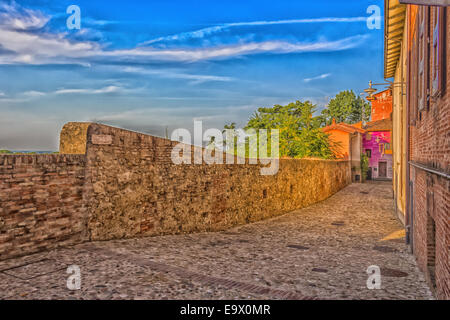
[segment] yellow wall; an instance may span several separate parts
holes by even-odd
[[[350,159],[350,144],[349,133],[339,130],[329,130],[327,133],[332,141],[340,143],[340,147],[338,152],[335,152],[336,156],[341,159],[346,159],[346,160]]]
[[[400,219],[404,221],[404,217],[406,206],[406,194],[407,190],[406,175],[406,150],[407,146],[406,133],[407,128],[406,127],[407,120],[406,115],[406,65],[408,36],[407,35],[407,23],[405,23],[405,29],[402,44],[402,49],[399,63],[398,63],[394,79],[393,98],[393,134],[392,138],[393,144],[393,187],[396,198],[397,212]]]

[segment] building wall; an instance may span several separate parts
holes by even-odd
[[[85,155],[0,155],[0,260],[9,257],[28,254],[42,250],[51,249],[59,245],[71,244],[79,242],[84,238],[86,229],[85,208],[83,200],[83,192],[85,167],[86,159]]]
[[[428,282],[438,298],[443,299],[450,299],[450,262],[449,258],[450,244],[450,185],[449,180],[413,167],[411,170],[411,177],[414,185],[413,200],[413,249],[419,266],[426,275]]]
[[[392,165],[392,156],[391,137],[391,133],[388,131],[375,131],[366,133],[363,142],[363,151],[367,153],[367,150],[370,150],[371,157],[369,159],[369,166],[372,172],[372,178],[379,178],[379,162],[386,162],[387,166],[386,173],[386,178],[391,179],[393,174]],[[388,144],[389,148],[387,150],[386,148]]]
[[[406,157],[408,143],[407,138],[406,87],[406,83],[407,67],[406,63],[408,54],[408,37],[404,35],[401,45],[401,50],[400,59],[395,72],[393,92],[393,110],[392,114],[393,122],[392,140],[393,158],[393,174],[392,174],[396,213],[402,222],[405,222],[406,204],[406,193],[408,189],[406,179],[407,160]],[[409,26],[405,23],[404,30],[404,34],[407,34]]]
[[[371,106],[371,121],[375,121],[390,118],[393,108],[392,101],[392,97],[391,90],[389,89],[374,95],[376,98],[376,100],[372,101]]]
[[[339,144],[339,148],[337,149],[335,153],[337,158],[347,160],[349,160],[351,152],[350,151],[350,140],[349,133],[339,130],[330,130],[325,133],[329,134],[329,138],[333,141]]]
[[[449,179],[415,166],[410,166],[410,176],[413,186],[412,200],[413,232],[413,247],[419,266],[425,273],[431,286],[435,291],[438,298],[445,299],[450,299],[450,193],[450,184]],[[419,69],[418,62],[413,60],[409,61],[411,76],[409,80],[411,111],[409,115],[411,140],[410,153],[410,158],[413,163],[448,174],[450,170],[450,72],[448,61],[448,55],[450,51],[450,24],[447,7],[447,17],[445,41],[440,43],[447,45],[443,53],[447,55],[443,58],[444,72],[443,91],[439,96],[430,98],[430,104],[422,109],[416,108],[418,99],[413,81],[417,81]],[[411,44],[418,44],[417,33],[412,32]],[[432,67],[432,60],[426,60],[428,68]],[[416,14],[411,23],[418,23]],[[421,7],[415,7],[416,12]]]
[[[351,150],[350,148],[351,155],[352,177],[352,181],[355,182],[362,182],[361,158],[362,148],[362,134],[357,132],[353,134],[350,134],[351,144]]]
[[[88,150],[87,154],[89,183],[92,187],[88,228],[92,240],[103,240],[117,238],[203,231],[222,230],[238,224],[242,224],[276,216],[295,209],[304,207],[325,199],[350,183],[349,163],[344,161],[281,159],[279,171],[276,175],[261,176],[259,165],[174,165],[170,157],[172,147],[176,142],[110,127],[93,124],[88,130]],[[101,145],[92,141],[92,137],[103,137]]]
[[[276,175],[264,176],[260,174],[260,165],[240,164],[230,165],[176,165],[171,162],[171,151],[176,142],[143,134],[97,124],[69,123],[61,131],[60,155],[0,155],[0,259],[24,255],[64,245],[93,240],[100,240],[202,231],[222,230],[238,224],[242,224],[271,217],[324,200],[351,182],[349,161],[310,160],[304,159],[281,159],[279,171]],[[82,151],[86,154],[63,154]]]

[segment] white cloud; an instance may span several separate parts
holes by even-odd
[[[20,7],[13,1],[11,5],[5,4],[0,4],[0,24],[2,27],[2,29],[27,30],[34,29],[39,29],[43,27],[51,18],[41,12],[36,10],[32,10]]]
[[[118,92],[122,90],[122,88],[117,86],[111,85],[113,86],[108,86],[103,88],[97,89],[60,89],[53,92],[55,94],[59,94],[57,95],[64,94],[98,94],[111,93]]]
[[[44,92],[36,91],[32,90],[30,91],[24,92],[23,95],[31,97],[38,97],[46,95],[46,93]]]
[[[181,79],[190,80],[192,84],[197,84],[205,82],[212,81],[227,82],[235,80],[230,77],[209,75],[205,75],[191,74],[178,72],[171,70],[155,70],[147,69],[136,67],[125,67],[120,70],[128,73],[136,73],[146,75],[151,75],[165,78],[174,79]]]
[[[0,92],[0,97],[5,96],[5,93],[1,91]]]
[[[298,43],[294,43],[283,41],[275,41],[255,42],[224,46],[194,49],[170,49],[138,48],[123,50],[103,51],[97,54],[107,57],[138,58],[142,60],[149,59],[172,61],[197,61],[226,58],[253,54],[262,53],[281,53],[335,51],[345,50],[359,46],[367,39],[368,35],[357,35],[354,36],[332,41],[323,40],[315,42]]]
[[[70,88],[68,89],[64,88],[53,91],[46,92],[38,91],[33,90],[24,92],[20,94],[16,98],[7,100],[10,102],[20,102],[29,101],[34,98],[38,98],[40,97],[52,95],[75,94],[97,94],[114,93],[124,91],[127,89],[113,85],[111,85],[97,89],[79,88]]]
[[[316,23],[340,23],[359,22],[366,21],[368,17],[346,17],[342,18],[330,17],[324,17],[326,18],[302,19],[278,20],[268,21],[237,22],[233,23],[227,23],[215,26],[204,28],[197,30],[188,32],[184,32],[172,35],[157,38],[143,42],[141,45],[146,45],[158,42],[167,41],[185,40],[189,39],[202,38],[211,34],[220,32],[233,27],[252,26],[278,25],[281,24],[293,24]]]
[[[275,41],[251,42],[211,47],[172,49],[145,47],[137,47],[129,49],[107,50],[95,42],[85,41],[69,41],[64,33],[35,33],[25,32],[28,28],[42,26],[48,18],[43,16],[40,12],[26,9],[12,9],[8,6],[2,21],[0,18],[0,47],[8,52],[13,52],[13,54],[0,55],[0,64],[40,64],[73,63],[89,66],[89,62],[95,61],[96,59],[118,61],[131,61],[143,63],[150,61],[174,61],[189,62],[216,59],[220,59],[260,53],[281,53],[327,51],[337,51],[357,47],[366,39],[368,35],[359,35],[331,41],[321,40],[314,42],[299,42]],[[359,21],[360,18],[322,18],[320,19],[311,19],[249,22],[228,24],[227,26],[276,24],[287,23],[302,23],[322,21]],[[228,81],[231,79],[224,77],[193,75],[183,75],[174,73],[167,76],[189,79],[195,82],[214,81]],[[20,31],[10,27],[10,23],[23,28]]]
[[[331,73],[325,73],[327,74],[322,74],[318,76],[309,78],[305,78],[304,81],[307,82],[328,78],[330,75],[331,77]]]

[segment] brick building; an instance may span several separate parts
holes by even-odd
[[[393,0],[385,0],[385,78],[394,78],[393,113],[394,145],[394,149],[399,148],[398,154],[394,152],[394,192],[399,210],[404,216],[407,229],[407,240],[417,259],[419,267],[424,271],[431,288],[439,299],[450,299],[450,132],[450,74],[448,60],[450,49],[450,26],[448,14],[450,8],[443,6],[434,6],[403,4],[412,2],[425,4],[430,2],[425,1]]]
[[[373,95],[375,97],[371,101],[371,121],[376,121],[386,119],[390,119],[393,107],[392,102],[392,96],[391,89],[388,89]]]

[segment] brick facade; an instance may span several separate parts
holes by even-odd
[[[432,26],[436,18],[436,10],[432,7],[414,7],[415,14],[410,16],[411,22],[411,40],[408,64],[410,72],[408,80],[409,115],[408,120],[410,124],[410,160],[412,164],[418,164],[424,167],[410,166],[410,180],[412,184],[412,191],[410,195],[411,206],[410,210],[413,231],[412,235],[413,249],[420,267],[425,273],[431,286],[439,299],[450,299],[450,184],[448,176],[450,169],[450,70],[448,66],[448,60],[450,49],[450,25],[448,17],[448,8],[442,8],[441,15],[445,20],[439,40],[440,45],[446,46],[442,52],[443,56],[440,65],[442,86],[439,94],[433,95],[432,81],[433,55],[425,52],[425,71],[424,86],[420,85],[421,78],[419,73],[421,69],[419,61],[421,46],[419,42],[420,19],[424,19],[425,23]],[[430,44],[434,43],[432,28],[424,27],[425,38],[430,36]],[[429,88],[427,100],[421,101],[423,97],[418,91],[425,86]],[[442,172],[444,176],[431,172],[434,170]]]
[[[375,100],[371,101],[371,121],[376,121],[384,119],[389,119],[393,110],[393,103],[392,90],[388,89],[381,92],[374,94]]]
[[[83,203],[83,193],[86,156],[80,155],[0,155],[0,260],[8,257],[27,254],[42,250],[51,249],[58,245],[71,244],[81,241],[85,235],[86,223],[84,218],[85,210]]]
[[[260,165],[241,164],[229,165],[176,165],[172,163],[170,155],[175,142],[161,138],[97,124],[68,123],[61,132],[60,153],[86,152],[83,154],[37,155],[0,155],[0,259],[10,258],[77,242],[202,231],[222,230],[238,224],[242,224],[271,217],[324,200],[351,182],[350,165],[348,161],[281,159],[279,173],[271,176],[261,176]]]

